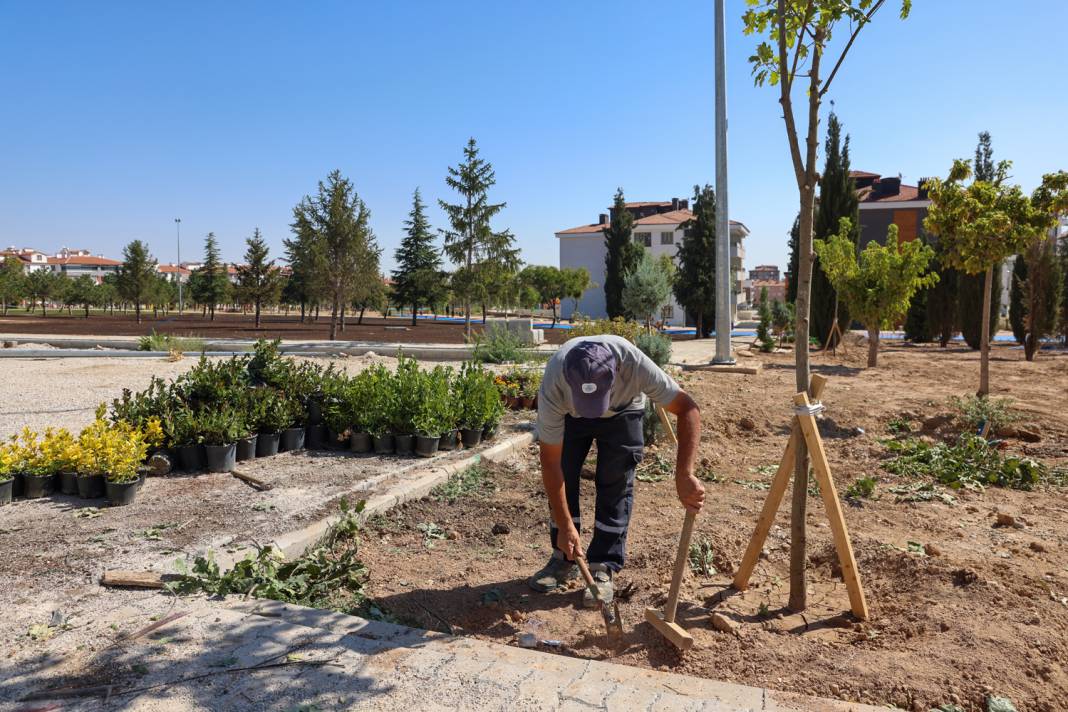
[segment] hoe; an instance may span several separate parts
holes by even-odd
[[[687,511],[682,530],[669,594],[662,613],[654,608],[647,608],[645,612],[646,620],[674,645],[682,651],[688,650],[693,644],[693,637],[683,628],[675,622],[676,613],[680,587],[687,563],[689,548],[695,517],[693,512]]]

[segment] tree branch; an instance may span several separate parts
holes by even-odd
[[[814,5],[815,0],[809,0],[801,21],[795,46],[795,50],[790,77],[791,85],[797,69],[801,53],[801,48],[809,17]]]
[[[840,67],[863,27],[868,24],[874,15],[881,7],[886,0],[877,0],[862,20],[851,33],[851,35],[847,43],[823,86],[819,91],[820,98],[826,94]]]
[[[792,78],[787,75],[787,61],[785,19],[785,0],[778,0],[776,13],[779,30],[777,39],[779,59],[780,87],[780,103],[782,107],[786,126],[791,156],[799,189],[804,185],[805,177],[805,169],[802,163],[791,99]]]

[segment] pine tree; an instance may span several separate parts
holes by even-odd
[[[588,270],[584,267],[577,268],[561,268],[561,274],[564,285],[564,297],[572,299],[573,305],[571,316],[571,321],[574,321],[575,313],[578,308],[578,304],[585,292],[590,287],[591,279]]]
[[[305,322],[309,305],[319,303],[323,298],[324,286],[322,278],[316,267],[318,260],[316,253],[320,248],[314,234],[308,233],[284,239],[285,259],[290,269],[283,290],[283,299],[290,304],[298,305],[300,309],[300,324]]]
[[[412,311],[411,325],[416,326],[419,307],[432,305],[440,298],[443,288],[442,264],[438,252],[434,245],[434,237],[427,217],[418,187],[413,194],[412,208],[404,224],[406,233],[395,253],[397,268],[392,272],[393,282],[393,298],[397,304],[410,306]]]
[[[668,300],[671,294],[674,271],[672,260],[666,255],[662,255],[662,259],[654,259],[650,253],[644,252],[641,260],[633,271],[627,274],[624,286],[623,304],[628,316],[636,320],[643,321],[648,329],[657,312]]]
[[[644,253],[644,248],[633,242],[632,232],[634,220],[633,216],[626,207],[622,188],[618,188],[614,200],[610,225],[602,229],[605,239],[606,254],[605,259],[605,279],[603,287],[605,295],[606,312],[609,318],[623,317],[627,314],[622,301],[625,277],[636,268]]]
[[[1014,260],[1011,276],[1010,297],[1008,319],[1014,338],[1018,344],[1023,345],[1027,334],[1026,319],[1026,308],[1024,302],[1024,285],[1027,279],[1027,262],[1023,255],[1017,255]]]
[[[708,338],[714,326],[716,310],[715,296],[716,248],[716,199],[712,187],[706,184],[703,188],[694,185],[693,211],[694,217],[683,226],[685,230],[683,241],[677,248],[678,272],[673,288],[676,300],[695,320],[695,338]]]
[[[151,257],[146,244],[139,240],[134,240],[124,247],[123,254],[123,263],[118,271],[117,284],[119,293],[123,298],[132,302],[135,308],[136,322],[141,323],[141,307],[153,280],[156,275],[156,261]]]
[[[958,274],[958,317],[962,334],[970,349],[976,350],[980,349],[985,276],[984,272],[976,274]],[[996,167],[994,162],[990,133],[985,131],[980,133],[975,155],[973,174],[976,181],[994,182],[996,174]],[[990,333],[995,335],[999,321],[1001,298],[1001,279],[996,274],[991,283]]]
[[[269,260],[269,249],[258,228],[254,228],[254,235],[246,239],[247,248],[244,258],[245,264],[237,266],[237,291],[240,299],[245,303],[252,304],[254,308],[254,328],[260,328],[262,307],[277,302],[280,296],[282,284],[281,275],[273,260]]]
[[[17,257],[7,256],[0,265],[0,307],[3,317],[7,315],[9,303],[16,302],[26,296],[26,278],[21,261]]]
[[[814,239],[825,239],[838,234],[841,218],[850,219],[852,232],[849,236],[855,248],[859,241],[859,205],[853,180],[850,176],[849,137],[841,138],[841,124],[833,112],[829,115],[825,151],[826,155],[824,168],[820,180],[820,191],[814,226]],[[848,306],[842,302],[822,269],[817,258],[814,262],[811,289],[810,318],[810,334],[822,343],[826,342],[837,315],[840,328],[844,331],[848,329],[850,322]],[[829,345],[836,346],[837,339]]]
[[[203,262],[199,269],[194,271],[200,274],[195,282],[191,279],[190,290],[193,294],[195,300],[206,308],[210,316],[210,320],[214,321],[216,306],[226,300],[230,288],[230,284],[226,265],[221,262],[220,254],[217,240],[213,232],[209,232],[205,239],[205,250]]]
[[[70,282],[65,298],[69,306],[78,305],[83,307],[84,311],[84,318],[88,319],[90,314],[90,307],[99,303],[99,288],[95,281],[91,276],[83,274]]]
[[[312,280],[308,285],[316,297],[325,296],[331,303],[330,340],[336,340],[338,329],[344,330],[344,309],[363,291],[378,289],[371,281],[381,281],[378,266],[380,252],[369,224],[369,210],[357,194],[351,181],[336,170],[328,175],[326,182],[320,180],[316,196],[306,196],[293,208],[294,222],[290,225],[296,239],[286,243],[287,248],[300,251],[294,258]]]
[[[444,251],[458,267],[452,282],[453,289],[463,302],[466,336],[471,336],[471,304],[477,300],[482,302],[484,319],[486,303],[518,268],[518,249],[514,244],[514,237],[509,231],[493,232],[490,222],[505,207],[506,203],[489,203],[488,190],[495,185],[495,173],[491,164],[480,157],[475,139],[470,138],[464,150],[464,162],[455,167],[449,167],[445,183],[459,194],[460,201],[454,204],[439,199],[439,204],[448,217],[451,229],[441,231],[444,236]]]

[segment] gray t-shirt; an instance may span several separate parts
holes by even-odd
[[[547,363],[538,396],[538,437],[541,442],[554,445],[562,442],[565,415],[578,416],[573,406],[570,386],[566,382],[563,372],[564,359],[569,350],[581,341],[592,341],[602,343],[612,351],[617,363],[617,371],[610,395],[610,408],[602,417],[612,417],[625,411],[644,410],[647,396],[660,406],[666,406],[677,396],[681,389],[673,379],[627,339],[612,335],[571,338],[561,346]]]

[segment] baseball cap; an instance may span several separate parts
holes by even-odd
[[[614,382],[617,363],[612,351],[602,343],[591,341],[582,341],[571,348],[565,356],[563,371],[564,377],[571,390],[574,407],[579,416],[585,418],[600,418],[609,408],[610,391]]]

